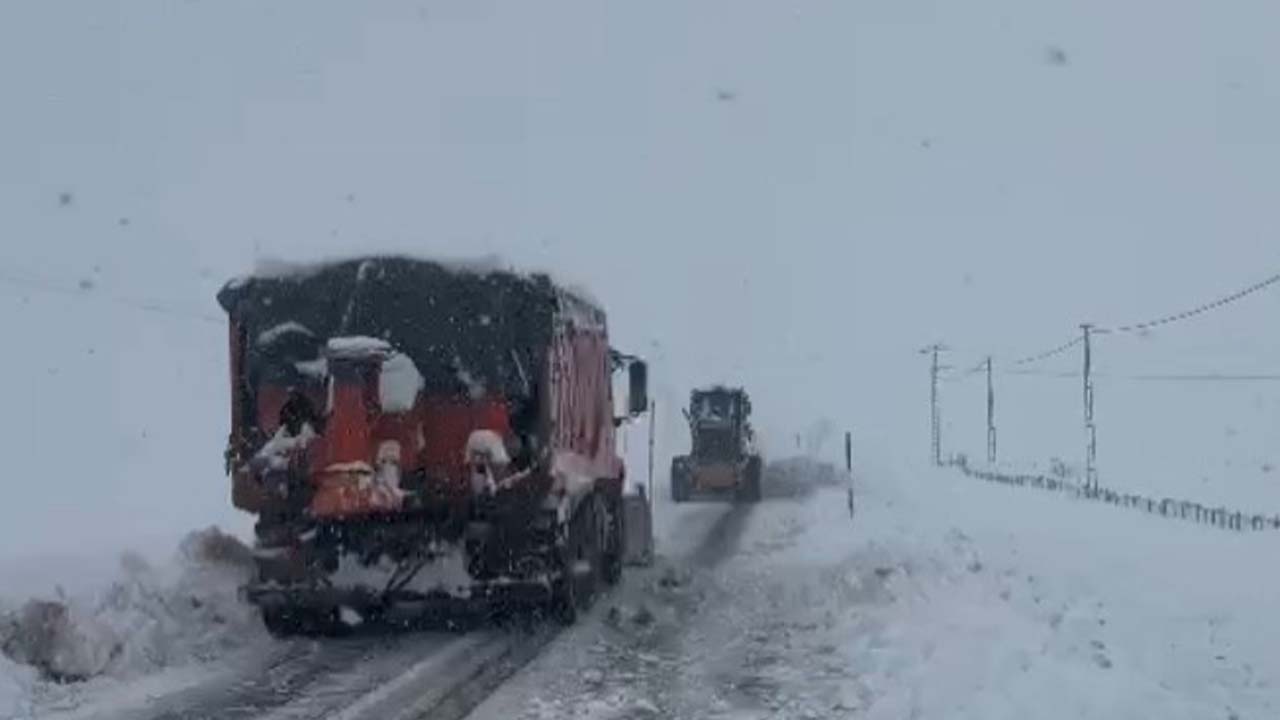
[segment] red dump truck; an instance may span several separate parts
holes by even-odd
[[[647,409],[645,362],[610,349],[605,314],[597,304],[541,275],[399,257],[366,257],[303,267],[273,269],[227,283],[217,298],[229,316],[232,419],[226,457],[235,507],[256,514],[257,579],[245,591],[276,633],[331,631],[379,616],[414,616],[452,608],[536,606],[571,622],[603,585],[617,581],[632,546],[650,547],[648,505],[642,494],[624,493],[626,474],[616,446],[616,428]],[[628,374],[626,410],[614,411],[614,372]]]

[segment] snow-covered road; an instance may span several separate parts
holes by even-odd
[[[481,697],[531,657],[555,634],[550,626],[522,630],[486,629],[463,634],[445,633],[374,634],[338,639],[314,640],[300,639],[258,646],[211,667],[178,670],[100,692],[64,711],[46,707],[38,716],[60,720],[114,718],[125,720],[193,720],[223,718],[287,720],[306,718],[457,718],[465,714]]]
[[[1238,534],[1071,500],[1062,495],[992,485],[926,466],[865,467],[858,476],[858,517],[850,521],[841,482],[792,465],[788,472],[773,471],[766,502],[755,505],[658,503],[660,560],[651,568],[632,572],[575,627],[486,628],[464,633],[366,634],[345,639],[254,642],[217,662],[167,672],[42,706],[39,717],[150,720],[161,718],[473,718],[479,720],[670,718],[1126,718],[1274,718],[1280,709],[1279,584],[1270,569],[1280,538],[1266,533]]]
[[[37,683],[32,691],[20,693],[16,717],[37,717],[55,720],[199,720],[207,718],[269,719],[340,718],[347,720],[402,718],[448,720],[465,716],[495,688],[533,658],[560,633],[559,625],[519,618],[508,627],[476,626],[465,632],[398,632],[384,628],[361,630],[346,638],[271,640],[250,620],[242,628],[249,636],[232,651],[209,661],[191,658],[151,671],[95,679],[88,683],[59,686]],[[671,542],[699,567],[712,567],[733,554],[752,507],[714,503],[683,509],[680,526],[666,528]],[[206,584],[171,593],[163,603],[169,606],[206,591]],[[647,570],[628,578],[620,592],[624,594],[653,572]],[[583,625],[598,626],[608,598]],[[157,609],[130,607],[129,615],[153,616]],[[88,617],[99,605],[93,604],[83,610]],[[146,595],[160,595],[147,585]]]
[[[632,582],[599,611],[603,621],[572,629],[475,711],[476,720],[574,718],[597,720],[620,718],[1021,718],[1275,718],[1280,710],[1279,585],[1267,565],[1280,546],[1272,535],[1240,535],[973,481],[957,473],[925,467],[868,468],[859,477],[859,515],[851,524],[840,487],[816,487],[813,493],[774,499],[748,511],[730,507],[713,519],[705,507],[664,508],[668,525],[688,536],[695,524],[711,529],[707,545],[683,545],[677,532],[662,566]]]

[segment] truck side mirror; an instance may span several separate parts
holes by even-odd
[[[640,360],[633,360],[628,367],[629,380],[628,399],[628,411],[633,416],[642,414],[649,409],[649,401],[647,389],[647,364]]]

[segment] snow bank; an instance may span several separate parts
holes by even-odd
[[[267,638],[255,609],[239,600],[237,589],[253,575],[252,552],[238,540],[214,528],[190,533],[182,542],[176,560],[169,566],[154,568],[136,554],[126,553],[121,559],[116,581],[98,591],[70,597],[34,598],[17,607],[0,610],[0,710],[51,701],[76,690],[57,682],[127,680],[179,666],[210,661],[236,648]]]
[[[30,717],[35,714],[32,701],[33,689],[37,682],[36,672],[32,668],[15,663],[3,655],[0,655],[0,718],[9,718]]]
[[[1280,693],[1267,679],[1277,677],[1280,661],[1271,640],[1280,632],[1273,609],[1280,585],[1266,569],[1280,539],[1266,534],[1238,535],[1128,513],[1111,507],[1073,501],[1060,494],[1024,493],[931,468],[878,476],[873,486],[865,486],[857,526],[861,547],[837,577],[848,609],[839,611],[830,636],[844,638],[836,653],[843,666],[857,669],[857,680],[849,685],[850,703],[869,717],[1140,717],[1187,718],[1274,717]]]

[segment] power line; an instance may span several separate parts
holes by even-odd
[[[1202,382],[1214,382],[1218,381],[1233,382],[1263,382],[1280,381],[1280,374],[1235,374],[1205,373],[1203,374],[1142,374],[1123,377],[1123,379],[1142,381]]]
[[[1214,373],[1160,373],[1116,374],[1094,372],[1094,377],[1099,379],[1148,382],[1273,382],[1280,381],[1280,374],[1253,373],[1249,374]],[[1038,377],[1058,379],[1079,379],[1082,374],[1078,371],[1010,370],[1004,374],[1028,377]]]
[[[1079,336],[1067,342],[1052,349],[1037,354],[1024,357],[1014,361],[1008,364],[1014,366],[1019,366],[1031,364],[1039,362],[1064,353],[1082,342],[1084,337]]]
[[[1017,367],[1036,363],[1064,353],[1084,341],[1082,337],[1077,337],[1070,341],[1046,351],[1029,356],[1007,363],[1008,366]],[[959,374],[944,377],[944,382],[959,382],[987,371],[987,359]],[[1002,370],[1003,374],[1033,374],[1014,370]]]
[[[1082,337],[1077,337],[1065,343],[1050,350],[1016,360],[1010,364],[1014,366],[1019,366],[1036,363],[1064,353],[1084,341]]]
[[[1110,328],[1104,327],[1096,327],[1091,330],[1095,334],[1125,334],[1137,332],[1189,319],[1225,306],[1280,283],[1280,274],[1275,274],[1259,282],[1216,300],[1182,312],[1143,322]],[[1034,364],[1067,352],[1084,341],[1083,336],[1077,336],[1071,340],[1050,349],[1014,360],[1005,365],[1016,367]],[[983,365],[980,364],[960,377],[966,377],[980,372]]]
[[[1268,288],[1280,282],[1280,274],[1276,274],[1262,281],[1226,296],[1186,311],[1139,323],[1113,328],[1108,332],[1119,333],[1131,333],[1176,322],[1194,317],[1230,304]]]
[[[1080,325],[1081,335],[1051,349],[1020,358],[1008,364],[1013,369],[1006,371],[1012,374],[1042,375],[1082,380],[1083,416],[1085,435],[1085,475],[1084,492],[1086,497],[1097,497],[1100,491],[1097,463],[1097,431],[1094,412],[1095,380],[1106,376],[1094,372],[1093,345],[1094,334],[1128,334],[1187,320],[1228,305],[1280,283],[1280,274],[1276,274],[1230,294],[1188,310],[1143,322],[1109,328],[1086,323]],[[1280,380],[1280,375],[1263,374],[1245,375],[1231,375],[1223,373],[1181,374],[1149,374],[1122,378],[1128,380],[1182,382],[1251,382]],[[1039,373],[1020,369],[1065,353],[1081,343],[1083,347],[1083,367],[1079,373]],[[988,463],[993,462],[995,456],[994,447],[993,400],[991,359],[986,360],[988,417]],[[938,440],[936,399],[937,387],[937,362],[935,351],[933,369],[935,459]],[[960,380],[976,374],[979,366],[954,378]]]

